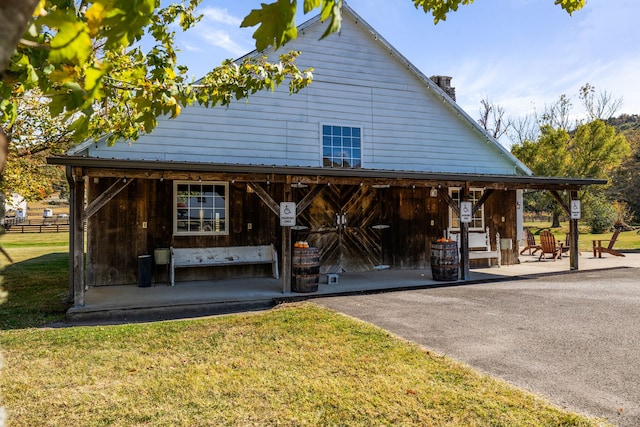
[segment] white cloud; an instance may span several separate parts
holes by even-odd
[[[203,38],[209,45],[221,48],[232,54],[234,58],[246,54],[249,50],[235,41],[233,36],[225,30],[217,29],[213,29],[203,34]]]
[[[198,10],[203,16],[203,20],[210,21],[230,26],[239,27],[242,20],[230,14],[227,9],[224,9],[212,7],[206,7]]]

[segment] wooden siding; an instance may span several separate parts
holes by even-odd
[[[300,67],[313,66],[315,79],[310,87],[295,95],[289,95],[286,87],[279,88],[274,92],[265,91],[252,95],[248,101],[237,101],[227,108],[206,109],[198,106],[186,107],[177,119],[161,119],[155,131],[132,144],[121,142],[112,147],[97,144],[89,145],[87,155],[106,158],[288,166],[322,166],[320,133],[321,123],[362,127],[362,167],[367,169],[494,174],[514,174],[514,162],[435,91],[409,68],[402,58],[395,56],[349,15],[345,14],[341,33],[319,41],[324,25],[312,25],[285,48],[303,51],[298,61]]]
[[[387,265],[396,269],[429,269],[431,242],[442,236],[448,225],[448,206],[441,197],[430,197],[428,188],[375,188],[365,182],[362,186],[333,184],[324,188],[298,218],[298,224],[307,226],[307,230],[293,231],[293,240],[306,240],[319,248],[322,272],[350,272],[374,270],[378,265]],[[255,194],[247,192],[245,183],[229,183],[230,233],[223,236],[173,236],[172,180],[136,179],[89,219],[87,246],[87,285],[93,286],[137,284],[137,256],[153,253],[155,248],[178,247],[216,247],[273,244],[282,258],[282,231],[277,217]],[[503,265],[517,263],[515,191],[494,191],[485,204],[485,221],[490,230],[493,248],[497,230],[503,238],[511,237],[514,243],[511,251],[502,250]],[[271,277],[271,268],[267,265],[184,268],[176,271],[176,281],[250,277]],[[106,190],[115,180],[111,178],[88,179],[89,202]],[[283,184],[261,184],[275,201],[281,201],[285,190]],[[346,213],[348,222],[345,228],[334,227],[334,213]],[[311,191],[311,187],[292,190],[293,200],[299,202]],[[486,265],[486,261],[478,260],[471,265]],[[388,229],[376,229],[375,225],[389,225]],[[162,270],[160,279],[167,281]]]

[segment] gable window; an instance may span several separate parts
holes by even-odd
[[[469,225],[469,229],[472,230],[484,231],[484,204],[475,212]],[[449,207],[449,222],[452,230],[460,230],[460,221],[458,215]],[[474,206],[483,194],[483,189],[471,188],[469,191],[468,201],[473,203]],[[451,198],[460,206],[461,196],[461,188],[449,188]]]
[[[356,127],[322,125],[322,140],[323,166],[327,167],[346,168],[360,168],[361,164],[361,128]]]
[[[175,181],[174,186],[174,235],[227,235],[229,231],[228,210],[228,182],[207,182]]]

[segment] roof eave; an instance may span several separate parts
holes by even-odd
[[[577,188],[589,185],[601,185],[606,184],[608,180],[587,178],[546,177],[488,174],[454,173],[445,173],[393,170],[357,169],[263,165],[252,165],[162,161],[131,160],[98,158],[79,156],[51,156],[47,158],[49,164],[74,167],[97,168],[127,171],[165,171],[211,173],[262,174],[333,177],[368,179],[409,180],[420,181],[499,184],[504,184],[504,188],[510,187],[560,189]]]

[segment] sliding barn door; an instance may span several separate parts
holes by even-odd
[[[367,185],[346,186],[330,185],[317,196],[312,203],[298,218],[298,224],[309,228],[295,232],[293,238],[307,240],[311,245],[319,248],[321,263],[321,273],[327,273],[369,271],[384,263],[382,245],[384,234],[389,232],[389,220],[384,201],[388,189],[377,189]],[[295,189],[294,199],[300,200],[309,189]]]

